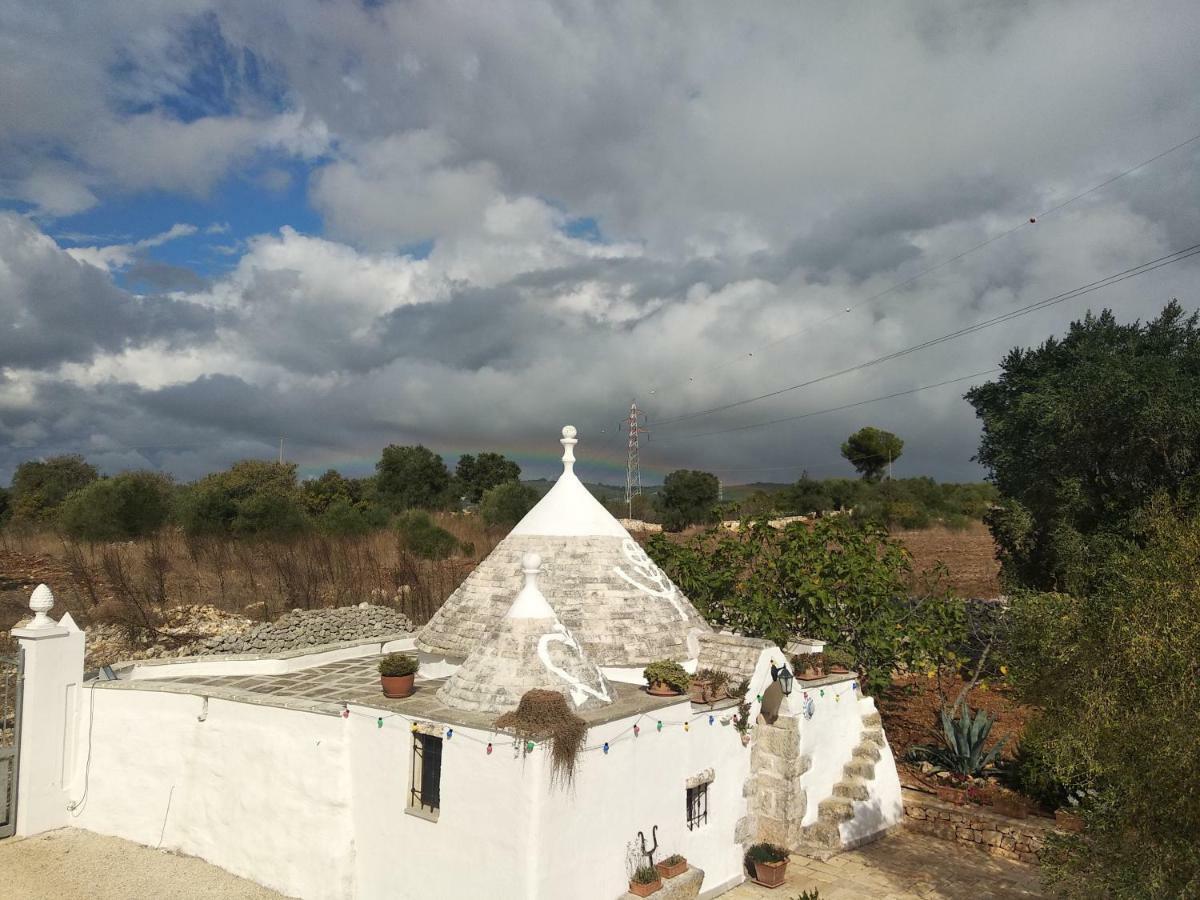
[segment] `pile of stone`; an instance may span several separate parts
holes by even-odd
[[[208,604],[173,606],[165,612],[162,623],[154,634],[147,630],[109,622],[93,623],[85,628],[87,637],[85,666],[90,669],[124,660],[186,656],[204,652],[203,643],[242,633],[254,623],[243,616],[221,610]]]
[[[385,637],[413,631],[413,626],[407,616],[393,609],[364,603],[356,606],[316,610],[292,610],[274,622],[257,624],[239,633],[207,639],[193,646],[192,653],[273,653],[347,641]]]

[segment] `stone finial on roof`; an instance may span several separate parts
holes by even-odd
[[[528,552],[522,558],[522,571],[524,575],[524,585],[508,612],[506,617],[521,619],[544,619],[555,618],[554,611],[538,587],[537,580],[542,561],[540,555],[535,552]]]
[[[560,442],[564,448],[564,453],[562,458],[565,472],[573,472],[573,466],[575,462],[574,447],[577,443],[577,431],[575,427],[571,425],[567,425],[562,428],[562,438]]]

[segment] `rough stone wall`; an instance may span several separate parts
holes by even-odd
[[[1036,864],[1047,834],[1053,830],[1053,825],[1037,818],[1017,819],[990,813],[975,805],[958,806],[907,790],[904,794],[905,826],[915,831],[974,847],[999,857]]]
[[[806,810],[807,798],[800,779],[809,768],[809,759],[800,755],[800,743],[796,720],[791,717],[780,717],[774,724],[758,723],[754,730],[754,741],[751,752],[751,776],[745,785],[748,799],[748,816],[740,823],[736,838],[744,844],[765,840],[791,849],[801,842],[803,835],[801,823]]]
[[[751,678],[763,650],[774,646],[770,641],[727,634],[709,633],[698,635],[699,646],[698,669],[713,669],[727,673],[736,682],[742,678]]]
[[[241,632],[208,639],[190,647],[192,654],[214,653],[272,653],[346,641],[390,636],[414,630],[411,621],[403,614],[390,608],[365,604],[357,606],[312,610],[292,610],[274,622],[257,624]]]

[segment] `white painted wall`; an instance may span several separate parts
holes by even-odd
[[[705,871],[704,891],[742,881],[742,849],[734,840],[735,825],[745,814],[747,802],[741,791],[749,772],[750,754],[732,725],[722,725],[718,715],[710,726],[706,714],[684,731],[678,724],[691,718],[691,703],[680,703],[655,714],[665,722],[660,733],[653,718],[642,719],[640,736],[630,737],[632,717],[590,729],[587,740],[588,746],[610,741],[610,752],[594,751],[583,755],[572,790],[543,788],[541,802],[543,824],[539,840],[543,855],[538,868],[537,898],[578,898],[582,900],[610,900],[627,890],[626,846],[641,829],[650,845],[652,826],[658,825],[659,860],[676,851]],[[716,778],[709,788],[709,822],[693,832],[686,828],[686,779],[711,767]]]
[[[181,694],[130,689],[85,687],[82,691],[80,741],[70,795],[78,803],[69,824],[147,844],[194,855],[288,895],[309,898],[345,898],[353,895],[355,838],[350,808],[351,784],[347,748],[348,723],[341,718]]]

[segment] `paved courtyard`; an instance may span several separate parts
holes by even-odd
[[[771,890],[748,881],[722,896],[722,900],[747,900],[770,897],[779,900],[792,900],[803,891],[819,890],[820,900],[1013,900],[1043,896],[1036,867],[998,858],[936,838],[898,828],[880,840],[858,850],[844,853],[822,862],[796,856],[791,857],[786,884]]]

